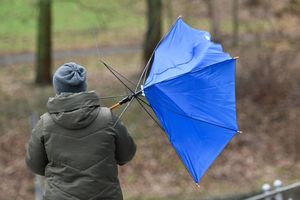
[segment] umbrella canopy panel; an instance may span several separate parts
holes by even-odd
[[[235,60],[230,60],[225,62],[208,67],[204,70],[188,73],[173,79],[153,85],[144,89],[145,94],[155,113],[165,130],[171,142],[184,163],[196,182],[198,183],[205,172],[231,139],[236,133],[238,129],[236,119],[234,91],[235,86],[233,76],[222,76],[222,74],[230,74],[234,70]]]
[[[199,31],[190,27],[179,18],[170,32],[157,48],[154,54],[154,58],[151,70],[145,84],[144,92],[150,104],[166,132],[172,145],[175,149],[196,183],[199,183],[202,177],[209,167],[236,133],[238,129],[236,114],[235,85],[235,70],[236,60],[231,58],[228,54],[224,53],[221,47],[211,42],[207,37],[209,36],[207,32]],[[175,56],[171,57],[174,52],[176,52]],[[185,41],[183,47],[181,46],[183,41]]]
[[[188,25],[180,18],[176,22],[172,27],[172,28],[156,49],[154,54],[153,61],[149,75],[144,85],[147,87],[156,83],[173,78],[179,75],[189,72],[195,68],[200,69],[210,65],[230,59],[231,59],[230,54],[224,53],[221,45],[214,43],[210,41],[211,35],[207,32],[198,30],[193,28]]]

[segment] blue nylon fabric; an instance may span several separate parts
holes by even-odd
[[[179,156],[196,183],[199,183],[202,177],[209,167],[222,151],[238,130],[236,114],[235,85],[235,70],[236,60],[231,58],[228,54],[224,53],[221,47],[207,40],[208,36],[207,32],[199,31],[190,27],[179,18],[170,32],[157,48],[151,70],[145,84],[144,92],[149,102],[155,113],[165,130],[171,143],[176,150]]]
[[[227,60],[231,58],[229,54],[223,52],[221,45],[214,43],[210,41],[210,35],[208,32],[202,31],[192,28],[188,25],[180,18],[179,18],[171,30],[160,44],[159,47],[155,50],[152,67],[148,77],[145,83],[145,87],[147,87],[154,84],[177,76],[190,71],[196,67],[199,68],[203,68],[210,65]]]

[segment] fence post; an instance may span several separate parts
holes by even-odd
[[[282,181],[278,179],[274,181],[273,184],[273,185],[275,189],[275,191],[278,191],[282,186]],[[274,199],[277,200],[283,200],[283,196],[281,192],[279,192],[275,195]]]
[[[35,189],[35,200],[43,200],[43,189],[42,184],[43,180],[42,179],[39,175],[35,175],[35,183],[34,181]],[[30,133],[31,131],[35,126],[38,120],[38,114],[35,112],[33,112],[30,117],[30,129],[31,127]]]
[[[268,184],[263,184],[262,188],[263,192],[265,195],[269,194],[270,190],[271,190],[271,186]],[[271,197],[266,197],[263,199],[267,200],[271,200]]]

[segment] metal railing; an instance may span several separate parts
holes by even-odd
[[[244,199],[246,200],[296,200],[300,199],[300,182],[295,183],[284,187],[282,187],[282,182],[279,180],[275,180],[273,184],[273,191],[272,188],[269,184],[264,184],[262,187],[263,193],[249,198]]]

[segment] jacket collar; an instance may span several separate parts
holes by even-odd
[[[82,108],[92,107],[96,106],[100,106],[100,100],[98,96],[94,91],[89,91],[91,92],[71,93],[63,93],[60,95],[54,97],[50,97],[47,104],[48,112],[51,114],[55,113],[68,112],[76,110]]]

